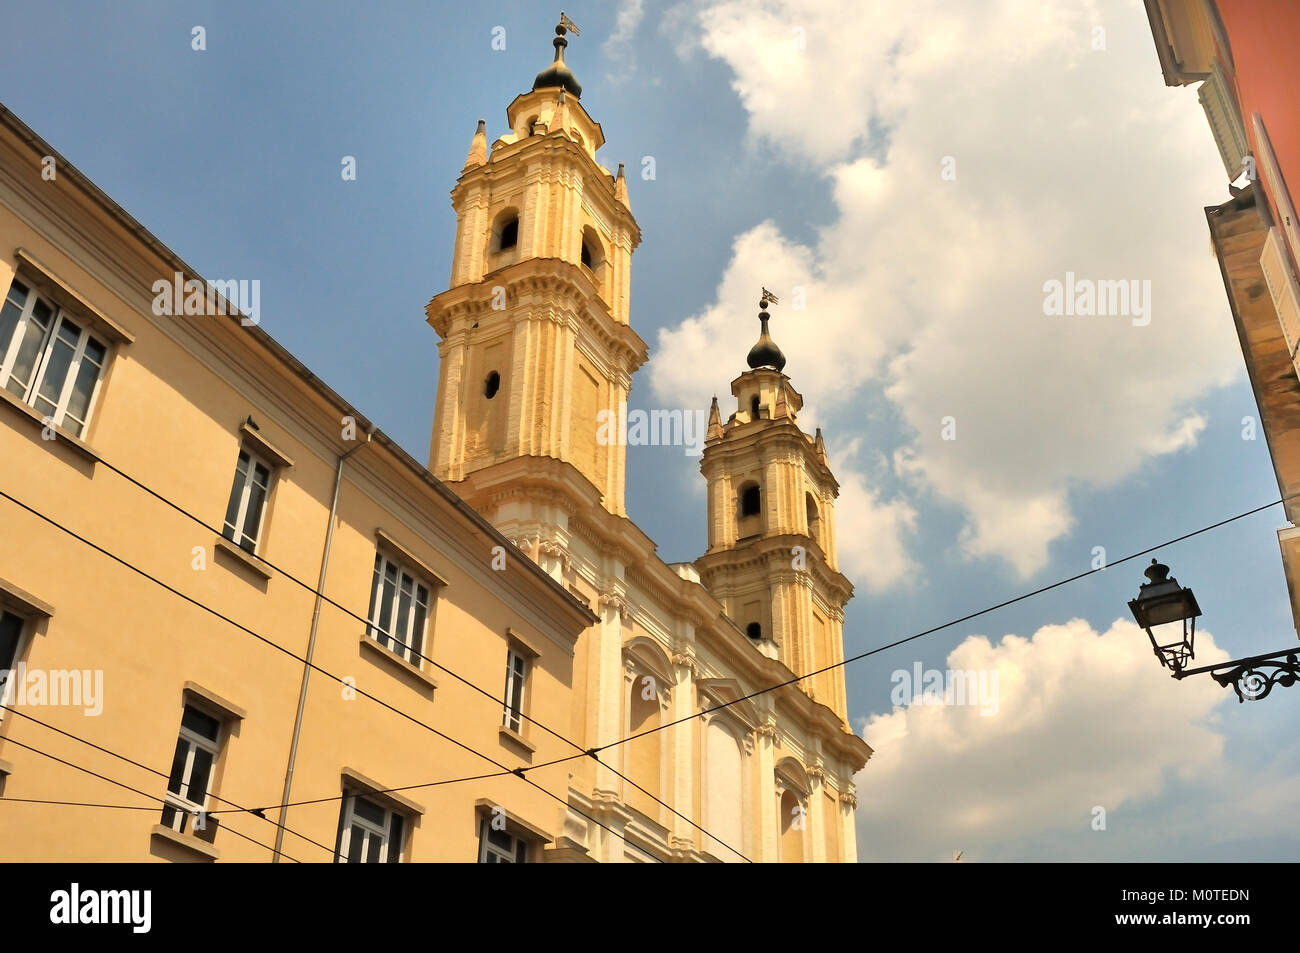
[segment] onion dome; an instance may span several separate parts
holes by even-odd
[[[786,364],[786,358],[780,349],[769,335],[768,326],[769,316],[767,309],[769,302],[765,296],[761,301],[759,317],[761,324],[761,331],[759,339],[749,352],[747,356],[747,364],[751,368],[769,367],[781,372]]]
[[[568,44],[565,35],[567,31],[566,26],[562,23],[554,29],[557,35],[552,42],[555,48],[554,60],[551,65],[536,76],[533,86],[533,90],[558,87],[568,91],[576,98],[580,98],[582,88],[576,77],[564,62],[564,50]]]

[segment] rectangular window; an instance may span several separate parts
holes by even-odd
[[[187,831],[195,813],[206,810],[210,784],[220,749],[220,735],[222,726],[220,720],[191,705],[186,705],[176,746],[162,816],[162,824],[182,833]]]
[[[10,674],[17,660],[19,645],[26,619],[8,611],[2,611],[0,615],[0,705],[8,702],[6,694],[9,688]]]
[[[108,354],[108,346],[91,332],[85,323],[35,293],[19,280],[14,280],[0,309],[0,385],[39,413],[78,437],[82,436],[94,405]]]
[[[404,819],[402,814],[371,799],[355,793],[345,793],[342,805],[338,841],[335,858],[335,863],[398,863],[400,859],[404,829]]]
[[[527,863],[528,849],[529,845],[528,841],[505,830],[494,829],[492,817],[483,816],[480,821],[480,844],[479,863]]]
[[[506,728],[518,734],[522,732],[525,686],[530,667],[529,659],[512,646],[508,651],[504,714],[503,723]]]
[[[223,535],[250,553],[256,552],[273,469],[271,465],[244,447],[239,454],[236,471],[225,517]]]
[[[368,635],[409,662],[418,666],[423,647],[426,624],[430,605],[430,588],[417,577],[381,553],[377,553],[373,571]]]

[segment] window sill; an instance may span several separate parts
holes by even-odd
[[[225,537],[218,535],[216,539],[216,551],[223,552],[260,577],[264,580],[269,581],[272,574],[270,570],[265,567],[259,558],[236,545]]]
[[[503,725],[499,729],[499,738],[502,744],[512,748],[522,749],[525,757],[530,757],[536,750],[537,746],[516,732]]]
[[[0,780],[12,774],[14,765],[11,762],[1,759],[0,760]]]
[[[197,859],[208,861],[216,861],[221,853],[213,846],[193,836],[180,833],[162,824],[157,824],[152,828],[151,835],[179,847],[196,855]]]
[[[438,686],[437,681],[419,667],[407,661],[389,648],[378,643],[373,637],[363,633],[360,638],[360,644],[363,650],[369,652],[379,661],[393,669],[399,675],[418,683],[415,687],[430,691],[436,690]]]
[[[93,464],[99,462],[100,458],[86,443],[59,425],[53,425],[57,439],[46,443],[62,443]],[[39,431],[43,431],[46,426],[45,419],[33,408],[23,402],[6,390],[0,388],[0,398],[3,404],[15,411],[28,418]]]

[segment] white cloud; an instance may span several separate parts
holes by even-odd
[[[1202,205],[1226,199],[1226,180],[1193,92],[1168,90],[1160,80],[1147,22],[1140,2],[1019,2],[876,4],[847,23],[839,0],[724,0],[695,7],[701,49],[727,63],[749,118],[750,136],[786,157],[793,170],[825,177],[838,214],[808,245],[790,239],[771,221],[738,236],[714,304],[660,336],[650,379],[658,395],[708,399],[720,367],[731,368],[756,337],[754,287],[807,289],[799,335],[779,335],[793,381],[819,409],[828,437],[862,435],[861,396],[877,391],[892,403],[907,431],[902,445],[886,447],[914,504],[930,492],[958,504],[968,516],[961,538],[967,556],[1003,558],[1023,577],[1045,565],[1050,544],[1072,529],[1071,489],[1111,487],[1154,458],[1192,446],[1207,422],[1194,408],[1199,397],[1239,376],[1239,360],[1216,263],[1208,253]],[[1070,273],[1088,279],[1151,281],[1151,321],[1143,327],[1128,316],[1045,316],[1044,283]],[[1106,25],[1107,50],[1093,51],[1091,28]],[[956,417],[957,440],[942,439],[941,420]],[[955,159],[956,180],[940,177],[945,156]]]
[[[855,459],[861,452],[861,441],[853,441],[843,453],[828,448],[828,457],[840,483],[840,493],[835,510],[836,541],[841,571],[870,591],[879,592],[904,584],[920,569],[908,554],[905,540],[915,528],[916,512],[905,500],[896,499],[885,502],[871,487],[870,474],[860,469]]]
[[[857,776],[859,855],[866,860],[946,860],[954,849],[965,849],[968,860],[1010,859],[1038,839],[1064,833],[1079,838],[1107,836],[1091,829],[1095,807],[1105,808],[1108,830],[1122,829],[1126,818],[1157,799],[1175,778],[1181,783],[1216,783],[1223,773],[1224,736],[1218,731],[1216,707],[1234,696],[1204,675],[1175,682],[1155,661],[1146,635],[1131,622],[1117,620],[1103,635],[1080,619],[1040,628],[1030,639],[1006,634],[995,646],[984,636],[970,635],[947,656],[948,669],[997,672],[997,713],[985,716],[977,705],[910,705],[867,720],[862,734],[877,752]],[[1197,632],[1198,665],[1227,659],[1208,633]],[[891,655],[900,670],[911,671],[911,660]]]
[[[614,29],[609,35],[602,46],[602,53],[611,66],[607,74],[607,79],[616,83],[622,81],[635,71],[635,53],[632,41],[644,17],[643,0],[622,0],[619,6]]]

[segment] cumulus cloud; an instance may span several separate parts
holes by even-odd
[[[1202,205],[1226,198],[1225,177],[1191,91],[1170,91],[1159,80],[1145,14],[1132,0],[1101,2],[877,3],[855,14],[851,30],[838,0],[721,0],[688,7],[696,21],[699,50],[728,64],[753,138],[830,192],[837,215],[804,244],[768,221],[737,237],[714,303],[660,335],[650,378],[657,394],[707,399],[717,372],[752,343],[755,286],[802,290],[807,310],[798,335],[781,337],[794,384],[806,387],[830,438],[863,434],[862,396],[878,392],[894,407],[905,429],[901,444],[886,449],[909,506],[932,494],[958,505],[967,517],[959,538],[967,556],[1001,558],[1023,577],[1045,565],[1050,545],[1072,529],[1071,491],[1112,487],[1154,458],[1192,446],[1206,423],[1196,401],[1240,374],[1217,266],[1207,250]],[[1149,291],[1149,324],[1137,313],[1075,316],[1045,314],[1046,284],[1068,275],[1091,281],[1136,281]],[[864,472],[839,473],[848,494],[872,485]],[[909,521],[895,520],[892,529],[903,546]],[[1096,25],[1105,25],[1105,49],[1093,49]]]
[[[859,854],[865,860],[950,860],[952,849],[965,849],[968,860],[1021,858],[1034,841],[1064,832],[1082,838],[1104,836],[1092,830],[1095,807],[1104,808],[1109,829],[1163,793],[1174,779],[1182,783],[1213,782],[1223,766],[1224,737],[1218,729],[1215,708],[1234,696],[1204,676],[1175,682],[1157,665],[1145,634],[1134,623],[1118,620],[1100,635],[1086,621],[1075,619],[1063,624],[1043,626],[1030,638],[1008,634],[995,644],[983,635],[970,635],[946,657],[949,670],[986,673],[997,690],[995,713],[984,714],[989,705],[908,704],[867,720],[862,733],[877,752],[857,778]],[[1206,664],[1227,659],[1208,633],[1197,632],[1197,663]],[[902,672],[911,670],[912,662],[893,658]]]
[[[874,490],[859,458],[862,453],[862,441],[855,440],[842,452],[828,447],[828,457],[833,470],[840,476],[840,495],[835,511],[836,540],[841,571],[873,592],[884,591],[905,583],[920,569],[907,551],[906,540],[915,528],[917,511],[904,499],[885,500]]]

